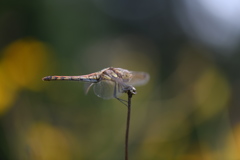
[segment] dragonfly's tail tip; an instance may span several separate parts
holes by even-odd
[[[47,77],[44,77],[43,76],[42,81],[50,81],[51,77],[50,79],[50,76],[45,76]]]

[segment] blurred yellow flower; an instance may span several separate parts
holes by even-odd
[[[237,125],[233,127],[231,131],[227,134],[226,139],[226,143],[224,145],[224,150],[222,151],[223,157],[223,158],[228,159],[240,159],[240,124],[237,124]]]
[[[1,76],[0,81],[0,115],[2,115],[10,106],[13,102],[15,98],[18,88],[14,85],[8,81],[8,79],[6,75],[3,71],[3,69],[0,65],[0,78]]]
[[[2,66],[5,71],[7,76],[6,78],[21,87],[25,87],[29,89],[35,90],[39,89],[39,84],[41,83],[41,79],[43,70],[47,68],[46,65],[49,63],[47,63],[49,54],[49,50],[46,45],[39,41],[32,39],[28,38],[30,39],[24,39],[13,42],[13,43],[6,47],[3,53],[4,56],[2,60]]]
[[[197,106],[199,106],[197,114],[199,119],[197,119],[201,121],[207,119],[218,113],[224,108],[227,106],[228,101],[230,97],[230,88],[228,82],[223,74],[221,74],[218,70],[213,67],[205,71],[197,81],[194,88],[195,88],[194,93],[195,99]]]
[[[17,40],[9,45],[2,51],[3,55],[0,61],[0,115],[4,113],[11,105],[14,101],[18,91],[22,88],[26,88],[37,91],[36,90],[40,89],[41,79],[43,71],[47,69],[48,63],[49,58],[50,60],[50,51],[46,45],[39,41],[30,38],[28,39]]]
[[[29,129],[26,133],[26,142],[30,152],[29,157],[29,159],[40,160],[67,160],[71,159],[70,140],[71,139],[69,135],[64,131],[58,128],[52,126],[46,123],[34,123]]]
[[[239,124],[235,126],[233,130],[234,138],[235,143],[236,141],[237,148],[236,148],[238,153],[239,159],[240,157],[240,124],[238,123]]]

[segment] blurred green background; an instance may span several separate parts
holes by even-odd
[[[137,1],[115,0],[42,0],[31,1],[1,0],[0,5],[0,141],[0,159],[8,160],[124,160],[124,138],[127,108],[117,100],[104,100],[97,97],[91,90],[88,96],[84,94],[82,82],[43,82],[40,78],[50,75],[79,75],[92,73],[111,66],[136,71],[144,71],[149,73],[151,78],[148,84],[137,88],[138,94],[132,98],[132,111],[129,146],[129,159],[134,160],[236,160],[240,159],[240,121],[239,113],[240,78],[239,74],[240,64],[239,54],[240,30],[240,2],[235,0],[208,1],[204,0],[189,1],[159,0],[148,1],[144,0]]]

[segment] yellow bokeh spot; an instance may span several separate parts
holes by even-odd
[[[21,87],[25,87],[29,89],[36,90],[40,88],[39,85],[41,82],[42,74],[43,70],[47,68],[46,66],[48,63],[49,50],[46,46],[46,45],[36,40],[32,39],[28,38],[30,39],[25,39],[19,40],[14,42],[8,46],[3,51],[2,67],[3,67],[7,75],[7,79],[10,80],[17,85]]]
[[[232,130],[232,131],[227,134],[226,140],[226,144],[224,144],[224,152],[222,152],[223,154],[223,158],[228,159],[240,159],[240,124],[237,124]]]
[[[0,115],[2,115],[10,106],[14,101],[18,89],[17,86],[16,86],[9,81],[8,80],[6,75],[4,74],[3,69],[0,64],[0,78],[1,76],[0,81]]]
[[[218,113],[227,105],[230,95],[230,88],[228,83],[226,79],[219,71],[214,68],[210,68],[205,71],[197,81],[195,85],[194,93],[196,103],[198,107],[198,111],[197,114],[199,119],[200,121],[210,117]]]
[[[239,154],[239,159],[240,157],[240,124],[236,125],[236,126],[233,130],[234,137],[234,141],[235,141],[237,146],[237,150]]]
[[[45,123],[37,123],[32,125],[26,134],[26,142],[28,147],[30,151],[30,159],[37,160],[69,160],[71,156],[69,139],[69,135],[61,129],[57,128]]]
[[[217,159],[217,155],[214,150],[210,149],[208,145],[204,144],[206,145],[202,145],[200,148],[197,146],[193,146],[191,150],[188,151],[188,152],[181,155],[177,158],[175,159],[182,160],[212,160]]]

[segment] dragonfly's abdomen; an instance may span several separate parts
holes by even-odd
[[[98,80],[93,78],[91,78],[84,76],[48,76],[41,79],[44,81],[81,81],[94,83],[98,82]]]

